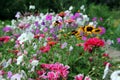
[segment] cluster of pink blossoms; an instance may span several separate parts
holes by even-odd
[[[42,79],[55,80],[63,79],[67,79],[67,76],[69,72],[69,70],[68,70],[70,67],[66,65],[64,67],[64,65],[60,63],[57,63],[53,64],[42,64],[41,66],[42,70],[38,70],[37,73],[39,75],[39,79],[37,80]]]
[[[85,79],[83,74],[79,74],[75,76],[74,79],[75,80],[92,80],[89,76],[85,76]]]

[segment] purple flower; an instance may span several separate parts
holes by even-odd
[[[98,19],[101,21],[103,21],[103,18],[101,17]]]
[[[117,38],[117,42],[120,43],[120,38]]]
[[[67,42],[65,42],[61,45],[61,49],[65,49],[63,48],[67,47]]]
[[[48,28],[44,28],[44,30],[42,31],[47,32],[48,30]]]
[[[75,13],[75,17],[77,18],[80,17],[80,13],[76,12],[78,13]]]
[[[71,16],[71,19],[75,20],[77,18],[75,16]]]
[[[35,34],[39,34],[40,32],[40,30],[38,29],[36,29]]]
[[[97,19],[95,16],[92,20],[92,21],[96,21]]]
[[[12,72],[10,71],[7,72],[7,77],[10,78],[12,77]]]
[[[13,29],[11,27],[7,26],[3,28],[3,31],[5,32],[9,32]]]
[[[99,28],[103,31],[100,32],[101,36],[103,34],[105,34],[106,30],[104,27],[97,27]]]
[[[82,40],[86,41],[87,39],[87,37],[86,36],[82,36]]]
[[[37,20],[34,24],[36,24],[34,25],[38,27],[39,26],[39,22]]]
[[[54,33],[55,32],[54,28],[51,28],[50,31],[50,33]]]
[[[46,16],[46,20],[52,20],[52,15],[49,14]]]
[[[41,24],[41,25],[45,25],[45,24],[44,20]]]

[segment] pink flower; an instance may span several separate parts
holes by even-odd
[[[65,67],[64,65],[60,63],[56,63],[54,64],[41,64],[41,68],[45,69],[49,71],[54,71],[51,73],[49,73],[49,76],[53,77],[54,75],[56,78],[52,80],[56,80],[57,77],[57,79],[61,77],[63,78],[67,78],[67,76],[69,72],[68,70],[70,67],[66,65]],[[48,72],[47,75],[48,77]],[[51,80],[50,78],[49,80]],[[53,74],[53,72],[54,72],[54,73]]]
[[[48,80],[58,80],[59,76],[59,74],[52,71],[47,73]]]
[[[83,74],[79,74],[75,76],[74,79],[75,80],[90,80],[92,79],[88,76],[85,76],[85,79]]]
[[[79,74],[75,76],[74,79],[75,80],[83,80],[84,75],[83,74]]]
[[[84,80],[93,80],[88,76],[86,76]]]
[[[120,43],[120,38],[117,38],[117,42]]]
[[[41,47],[40,50],[42,53],[45,53],[49,51],[50,50],[50,46],[48,45]]]
[[[0,75],[4,75],[5,74],[4,70],[0,70]]]

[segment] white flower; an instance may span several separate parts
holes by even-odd
[[[36,43],[33,43],[33,47],[35,51],[37,48],[37,47]]]
[[[17,63],[15,64],[19,65],[20,65],[20,64],[23,60],[24,54],[23,54],[17,58]]]
[[[95,25],[99,24],[95,21],[93,22],[89,22],[89,25],[91,25],[95,27],[97,26]]]
[[[10,58],[6,63],[6,60],[3,64],[3,68],[7,68],[11,63],[12,59]]]
[[[21,70],[20,73],[23,79],[25,80],[27,77],[27,75],[24,70]]]
[[[83,5],[79,8],[82,10],[86,7]]]
[[[87,15],[83,15],[83,20],[88,21],[89,21],[89,17]]]
[[[69,51],[72,51],[73,50],[73,46],[70,46]]]
[[[69,8],[70,12],[73,8],[73,6],[70,6]]]
[[[17,12],[15,16],[16,18],[20,18],[21,14],[20,12]]]
[[[39,61],[37,60],[33,60],[31,63],[32,66],[37,66]]]
[[[18,74],[14,74],[10,79],[11,80],[21,80],[22,76],[23,75],[16,73]]]
[[[110,63],[107,63],[105,68],[104,71],[103,79],[105,79],[105,78],[109,71],[109,67]]]
[[[34,11],[35,7],[34,5],[30,5],[29,8],[29,10],[33,9]]]
[[[31,63],[32,66],[31,71],[34,71],[35,70],[35,66],[39,65],[38,64],[38,60],[33,60]]]
[[[113,72],[110,77],[111,79],[112,80],[120,80],[120,70],[117,70]]]
[[[83,5],[79,8],[85,12],[85,6]]]
[[[109,45],[114,44],[114,41],[109,39],[106,41],[106,45]]]
[[[29,41],[33,39],[34,38],[34,34],[30,32],[28,32],[21,34],[21,36],[17,38],[19,39],[17,39],[20,43],[21,44],[26,41],[29,40]]]

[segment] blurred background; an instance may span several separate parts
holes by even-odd
[[[70,6],[73,6],[74,7],[74,11],[72,12],[74,12],[78,11],[81,5],[85,5],[86,9],[86,13],[90,14],[91,17],[97,15],[99,18],[99,16],[103,16],[105,18],[109,17],[111,14],[114,15],[115,18],[120,18],[118,17],[120,13],[120,0],[1,0],[0,3],[0,20],[4,20],[8,19],[7,20],[15,18],[15,14],[19,11],[22,13],[29,12],[29,5],[35,5],[36,9],[35,8],[35,12],[51,12],[53,11],[57,13],[61,11],[63,11],[69,9]]]

